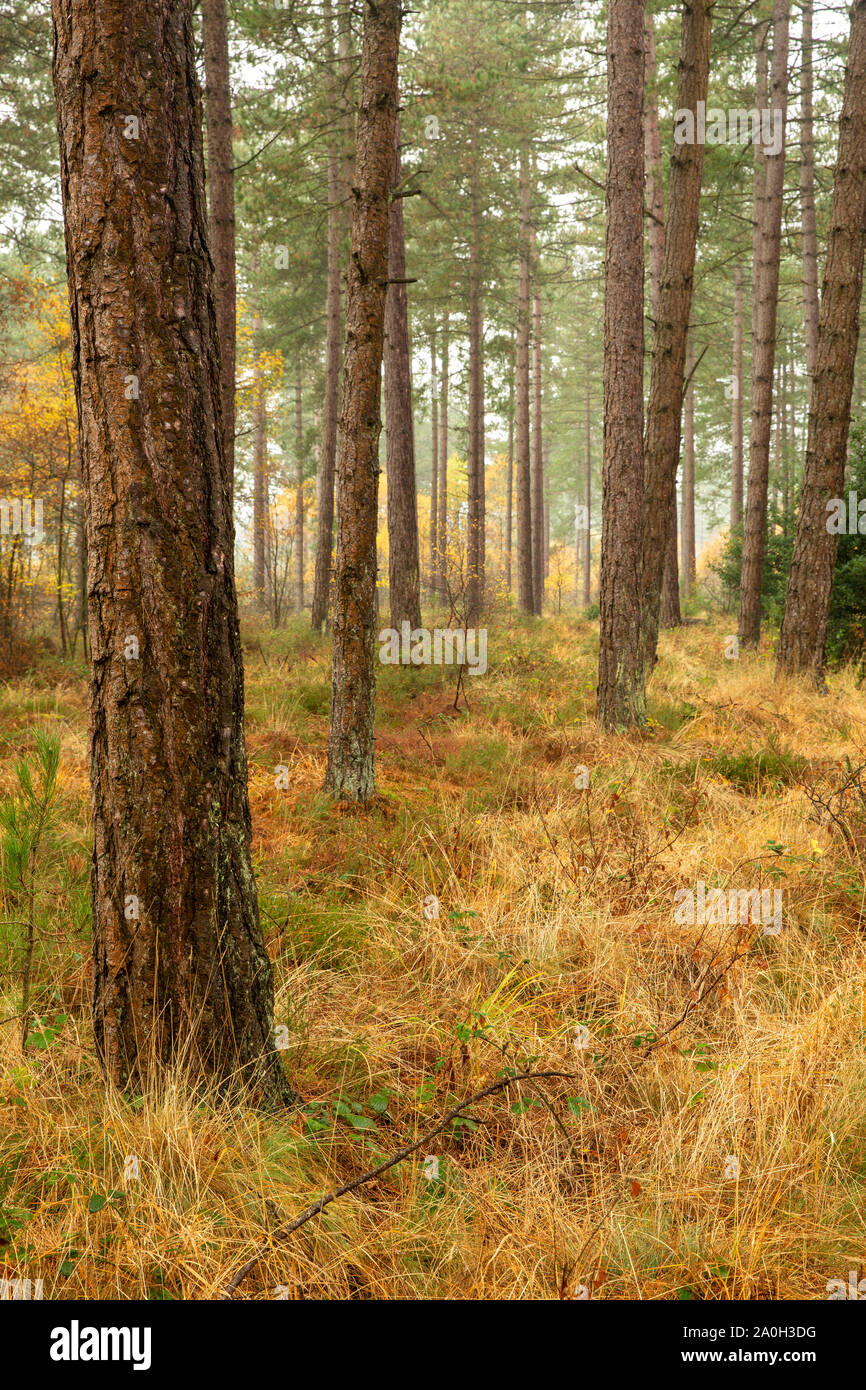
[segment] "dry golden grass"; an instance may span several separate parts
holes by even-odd
[[[308,1108],[284,1118],[194,1101],[178,1083],[136,1101],[104,1093],[84,1011],[68,1008],[86,956],[87,816],[85,701],[80,677],[54,693],[33,683],[0,692],[0,792],[11,791],[13,755],[26,751],[33,727],[57,727],[63,751],[63,819],[46,873],[46,944],[40,959],[41,1017],[69,1014],[53,1044],[22,1057],[15,1022],[0,1026],[0,1257],[6,1277],[44,1278],[46,1297],[212,1298],[257,1247],[265,1251],[237,1297],[344,1298],[595,1298],[824,1299],[826,1281],[863,1265],[866,1158],[863,882],[857,824],[852,845],[809,802],[803,783],[832,784],[841,758],[866,761],[866,699],[846,672],[833,677],[828,698],[775,680],[770,656],[724,660],[724,621],[665,634],[651,689],[652,728],[641,738],[602,734],[592,720],[596,641],[591,625],[561,618],[536,626],[490,627],[488,676],[467,682],[470,712],[454,713],[450,683],[437,672],[382,671],[378,801],[363,814],[330,805],[322,795],[328,691],[327,649],[299,629],[248,651],[250,786],[263,917],[277,976],[277,1024],[288,1028],[287,1067]],[[517,1085],[481,1101],[432,1145],[440,1176],[425,1178],[425,1149],[334,1204],[284,1242],[274,1234],[313,1200],[422,1136],[449,1107],[512,1067],[571,1072],[572,1078]],[[728,888],[781,887],[785,922],[779,936],[762,936],[760,924],[700,927],[674,921],[674,893],[699,881]],[[4,927],[0,1019],[20,1012],[14,932]],[[289,766],[291,791],[274,790],[276,764]],[[575,765],[590,768],[590,792],[574,789]],[[424,916],[429,894],[439,899],[439,917]]]

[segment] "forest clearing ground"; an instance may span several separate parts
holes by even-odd
[[[551,1298],[586,1289],[592,1298],[824,1299],[826,1281],[865,1264],[866,1094],[862,860],[866,810],[849,799],[835,806],[848,835],[806,795],[839,786],[843,759],[866,763],[866,697],[848,671],[832,675],[827,698],[775,679],[771,653],[725,660],[725,619],[664,633],[649,693],[652,724],[641,739],[604,734],[593,721],[597,625],[562,616],[531,624],[502,616],[490,619],[488,674],[465,680],[469,709],[453,710],[454,670],[380,666],[377,735],[379,797],[365,813],[334,805],[322,794],[329,696],[329,646],[303,628],[246,631],[248,752],[256,866],[265,934],[277,974],[276,1026],[287,1029],[286,1068],[308,1106],[287,1119],[193,1102],[178,1086],[136,1102],[105,1095],[96,1066],[82,985],[88,966],[89,824],[85,681],[82,669],[51,669],[0,690],[0,795],[14,790],[14,760],[32,749],[34,728],[54,728],[61,739],[62,815],[45,861],[37,933],[37,1003],[45,1042],[22,1057],[15,1021],[0,1026],[0,1275],[44,1279],[45,1297],[213,1297],[254,1248],[316,1198],[418,1138],[453,1104],[510,1067],[573,1071],[575,1080],[519,1085],[484,1101],[430,1147],[333,1205],[264,1257],[238,1296],[326,1298]],[[695,926],[674,921],[676,891],[709,887],[782,889],[783,928],[763,937],[760,924]],[[18,908],[0,901],[0,1019],[20,1013]],[[589,791],[575,788],[575,768],[589,769]],[[123,1177],[129,1156],[137,1158],[139,1178]],[[283,765],[289,789],[274,786]]]

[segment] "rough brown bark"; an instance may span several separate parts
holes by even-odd
[[[773,44],[770,87],[770,110],[781,112],[783,136],[780,153],[765,155],[765,189],[762,201],[756,286],[754,290],[750,454],[745,514],[738,639],[743,646],[755,648],[760,638],[763,564],[766,550],[766,537],[772,402],[781,243],[782,200],[785,170],[787,97],[787,72],[790,0],[774,0],[773,21]]]
[[[517,576],[519,609],[525,613],[534,613],[534,583],[533,576],[531,466],[530,451],[530,369],[529,365],[530,323],[531,193],[528,143],[522,142],[520,149],[520,167],[519,172],[520,206],[517,319],[515,380],[516,386],[516,498],[517,520]]]
[[[337,137],[341,97],[334,62],[333,10],[331,0],[323,0],[326,58],[329,65],[329,103],[333,134],[328,145],[327,162],[328,215],[325,367],[322,436],[317,477],[317,521],[316,554],[311,611],[311,628],[318,631],[326,626],[329,606],[332,558],[334,507],[334,488],[339,400],[341,305],[340,276],[340,242],[346,192],[341,183]]]
[[[374,741],[376,602],[376,539],[377,535],[381,376],[389,269],[390,214],[397,134],[397,64],[400,24],[400,0],[365,0],[352,224],[352,243],[347,276],[345,350],[337,465],[337,533],[330,730],[325,788],[337,796],[365,803],[375,792]]]
[[[402,622],[408,621],[413,629],[421,626],[419,549],[411,372],[408,319],[408,300],[406,280],[403,198],[396,198],[392,200],[390,220],[389,278],[385,323],[385,390],[386,424],[387,514],[389,542],[389,590],[391,625],[399,632]],[[393,182],[396,189],[402,181],[398,118],[395,139]]]
[[[272,973],[262,938],[250,852],[251,832],[243,726],[243,671],[234,577],[230,479],[221,418],[220,367],[207,235],[200,103],[190,9],[178,0],[53,0],[54,71],[76,393],[86,500],[91,645],[90,742],[94,844],[92,867],[94,1020],[97,1050],[112,1083],[139,1086],[173,1064],[217,1080],[244,1078],[269,1102],[292,1098],[273,1045]],[[138,399],[125,398],[125,377],[139,377]]]
[[[209,245],[214,268],[213,287],[220,352],[220,378],[223,426],[229,475],[233,487],[235,433],[236,300],[234,170],[231,99],[226,0],[202,0],[203,48],[204,54],[209,200]]]
[[[544,588],[544,481],[542,415],[542,357],[541,334],[541,304],[540,295],[536,286],[532,298],[532,429],[531,452],[533,597],[533,612],[540,616],[543,608]]]
[[[856,0],[851,13],[851,26],[825,270],[822,287],[818,341],[806,456],[806,466],[777,658],[779,671],[806,673],[818,688],[823,687],[827,623],[839,535],[828,529],[828,501],[843,496],[845,464],[859,329],[859,314],[863,281],[864,239],[866,235],[866,0]]]
[[[810,397],[815,370],[819,316],[818,265],[814,171],[813,85],[813,0],[802,0],[801,124],[800,141],[800,192],[802,229],[803,293],[806,363]]]
[[[648,675],[655,662],[663,572],[675,507],[676,472],[679,463],[686,348],[691,308],[704,146],[697,140],[673,145],[670,164],[668,209],[656,331],[654,337],[647,417],[642,553],[642,633],[644,668]],[[676,99],[676,109],[697,112],[697,103],[707,101],[713,0],[687,0],[683,7],[681,48]]]
[[[605,729],[645,724],[646,712],[640,637],[641,621],[641,499],[643,487],[643,423],[644,275],[643,230],[644,176],[642,111],[644,66],[644,0],[609,0],[607,27],[608,76],[604,346],[604,425],[598,717]]]
[[[743,506],[743,415],[742,392],[743,370],[743,281],[742,268],[738,265],[735,269],[731,396],[732,402],[732,427],[731,530],[742,524]]]

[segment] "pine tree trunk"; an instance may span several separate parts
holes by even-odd
[[[528,144],[523,142],[520,148],[520,206],[516,358],[516,446],[517,572],[518,602],[521,613],[534,613],[534,580],[532,538],[532,507],[530,441],[530,379],[529,360],[530,326],[531,191]]]
[[[735,269],[731,397],[732,401],[732,428],[731,517],[731,530],[741,525],[743,512],[743,412],[742,393],[743,371],[743,281],[742,268],[738,265]]]
[[[234,162],[226,0],[202,0],[203,49],[204,53],[209,199],[209,245],[214,268],[213,287],[220,352],[220,378],[223,426],[229,473],[233,486],[235,435],[236,283],[235,248]]]
[[[430,520],[429,589],[431,596],[435,595],[436,587],[438,503],[438,472],[439,464],[438,431],[437,363],[436,356],[436,336],[434,330],[430,338],[431,376],[431,475]]]
[[[449,320],[446,314],[443,336],[441,367],[439,446],[438,522],[437,529],[438,552],[437,563],[437,586],[440,594],[445,597],[447,588],[448,498],[447,462],[448,458],[448,408],[449,386]]]
[[[505,593],[510,596],[512,588],[513,511],[514,475],[514,409],[515,391],[514,370],[509,375],[508,432],[507,463],[507,482],[505,528]],[[513,363],[513,350],[510,358]]]
[[[537,287],[532,296],[532,431],[531,454],[532,520],[533,595],[533,612],[540,616],[542,612],[544,592],[544,488],[542,421],[542,362],[541,339],[541,304]]]
[[[484,419],[483,394],[481,279],[480,262],[480,193],[476,136],[473,128],[470,144],[471,171],[470,176],[470,239],[468,325],[469,335],[468,448],[467,566],[466,609],[466,625],[475,625],[483,605],[484,579]]]
[[[781,244],[782,199],[784,184],[786,139],[784,132],[787,110],[787,72],[790,0],[774,0],[770,100],[771,112],[781,112],[783,135],[780,153],[764,155],[766,167],[753,316],[752,383],[750,453],[744,531],[739,622],[739,640],[744,647],[756,648],[759,640],[762,614],[762,585],[766,540],[772,403]]]
[[[814,171],[813,88],[813,0],[801,0],[802,28],[800,166],[800,192],[802,227],[803,292],[806,364],[810,397],[815,370],[819,316],[818,277],[818,256],[816,222]]]
[[[391,210],[397,136],[397,65],[401,11],[399,0],[365,0],[356,165],[353,192],[352,246],[347,275],[345,347],[337,471],[337,535],[330,728],[325,788],[337,796],[365,803],[375,792],[374,741],[377,537],[381,376],[387,296],[395,286],[388,287]]]
[[[591,461],[591,412],[590,389],[590,363],[588,357],[585,362],[585,423],[584,434],[585,438],[584,461],[584,498],[586,529],[584,537],[583,597],[584,607],[589,607],[591,600],[591,502],[592,484]]]
[[[682,564],[685,596],[690,599],[695,592],[696,572],[695,533],[695,439],[694,372],[695,360],[693,334],[690,333],[687,344],[686,369],[688,380],[684,403],[684,425],[682,503],[683,510],[682,539],[683,559]]]
[[[268,608],[266,550],[268,519],[266,499],[266,403],[260,353],[261,320],[257,309],[253,316],[253,393],[252,408],[253,440],[253,580],[254,602],[259,611],[266,612]],[[254,269],[257,268],[257,257],[254,257]]]
[[[303,415],[302,380],[300,367],[297,367],[295,380],[296,470],[294,543],[295,577],[295,595],[297,612],[301,614],[304,604],[304,575],[305,563],[304,506],[303,480],[304,466],[304,438]]]
[[[863,281],[864,241],[866,234],[866,0],[856,0],[851,13],[851,26],[825,270],[822,287],[818,341],[806,456],[806,466],[777,658],[780,672],[808,674],[815,687],[823,688],[827,626],[838,541],[835,531],[828,530],[828,500],[842,497],[856,355],[859,336],[859,313]]]
[[[322,631],[327,623],[331,579],[334,511],[334,491],[339,403],[339,382],[341,343],[340,239],[344,213],[342,204],[347,192],[341,185],[336,131],[340,115],[340,85],[333,79],[334,62],[333,10],[331,0],[324,0],[324,19],[326,58],[329,64],[329,94],[330,116],[334,133],[329,142],[327,156],[327,180],[328,198],[325,368],[322,433],[317,480],[317,502],[316,553],[310,623],[313,630]]]
[[[644,0],[609,0],[607,26],[608,81],[604,347],[604,424],[598,717],[605,729],[645,724],[646,714],[641,644],[641,503],[643,488],[643,432],[644,268],[643,239],[644,167],[643,152]]]
[[[686,350],[691,308],[701,186],[703,147],[701,142],[674,144],[670,164],[668,210],[656,332],[654,336],[647,416],[642,555],[643,595],[642,632],[644,668],[648,676],[655,662],[663,573],[675,511],[676,474],[679,462]],[[695,0],[684,5],[676,109],[696,112],[698,103],[707,101],[713,0]]]
[[[274,1045],[272,972],[262,937],[250,851],[251,830],[243,723],[243,670],[234,575],[230,479],[221,414],[220,363],[208,248],[200,104],[190,10],[180,0],[54,0],[54,72],[77,404],[86,500],[91,633],[90,752],[94,838],[92,869],[94,1020],[97,1050],[111,1083],[139,1087],[174,1064],[221,1082],[243,1078],[269,1103],[292,1099]],[[124,378],[138,375],[139,398],[126,400]]]
[[[411,371],[408,322],[408,300],[406,280],[403,198],[394,198],[391,205],[390,227],[389,274],[385,326],[385,368],[387,511],[389,543],[389,581],[391,626],[400,632],[402,622],[408,621],[413,629],[421,626],[420,591],[420,573]],[[393,187],[398,187],[402,179],[398,120],[395,136]]]

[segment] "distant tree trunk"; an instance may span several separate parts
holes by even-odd
[[[337,469],[337,535],[330,728],[325,788],[337,796],[365,803],[375,792],[374,741],[377,536],[381,374],[387,296],[396,286],[388,286],[391,200],[397,137],[397,62],[401,13],[399,0],[365,0],[351,251],[347,273],[346,336]]]
[[[209,245],[214,268],[213,288],[220,353],[220,382],[223,426],[229,471],[233,487],[235,432],[236,284],[235,244],[234,162],[226,0],[202,0],[203,47],[204,55],[209,197]]]
[[[255,605],[262,613],[268,610],[266,550],[268,523],[266,468],[266,402],[260,351],[261,320],[257,308],[253,315],[253,388],[252,413],[253,435],[253,588]],[[257,256],[254,256],[254,269],[257,269]]]
[[[682,534],[682,564],[685,596],[690,599],[694,594],[696,577],[695,530],[695,437],[694,374],[695,361],[693,332],[687,340],[686,371],[688,382],[685,395],[684,415],[682,506],[683,511]]]
[[[671,629],[681,625],[681,617],[679,589],[678,537],[679,525],[677,511],[676,486],[674,486],[670,501],[670,511],[668,529],[668,541],[665,555],[660,600],[660,624],[662,628]]]
[[[583,601],[585,608],[591,604],[591,501],[592,485],[591,462],[591,414],[590,391],[590,363],[588,357],[585,362],[585,425],[584,432],[585,438],[584,461],[584,499],[586,528],[584,538]]]
[[[327,156],[327,178],[328,200],[325,367],[322,434],[317,481],[317,524],[316,553],[310,623],[313,630],[319,631],[326,627],[330,595],[334,510],[334,489],[339,401],[340,341],[341,320],[340,251],[341,228],[344,217],[343,206],[346,193],[340,178],[338,145],[335,133],[329,141]],[[334,47],[332,0],[323,0],[326,55],[329,65],[329,96],[331,119],[335,130],[340,111],[341,96],[334,75]]]
[[[251,829],[243,725],[243,667],[234,576],[230,478],[221,415],[220,367],[208,247],[200,106],[190,8],[175,0],[91,0],[53,0],[53,62],[72,330],[72,353],[86,500],[91,632],[90,761],[94,826],[92,873],[94,1027],[98,1054],[111,1083],[141,1087],[175,1065],[226,1085],[242,1079],[268,1104],[293,1100],[273,1043],[272,973],[260,926],[250,848]],[[122,381],[128,372],[139,376],[140,397],[127,401]],[[123,135],[130,110],[137,116],[139,137]]]
[[[72,641],[73,655],[78,631],[82,633],[82,644],[85,658],[89,658],[88,637],[88,563],[87,554],[85,485],[81,472],[80,443],[79,445],[79,459],[80,491],[76,511],[76,552],[77,568],[78,612],[76,622],[76,633]]]
[[[295,383],[296,461],[295,514],[294,538],[295,554],[295,591],[297,611],[301,614],[304,604],[304,578],[305,560],[304,509],[303,477],[304,469],[304,437],[301,369],[299,365],[296,370]]]
[[[413,413],[403,212],[403,198],[394,198],[391,205],[390,228],[389,274],[385,326],[385,369],[387,508],[389,543],[389,581],[391,626],[399,631],[402,622],[408,621],[414,629],[421,626],[419,541],[418,532]],[[398,188],[402,178],[398,119],[395,136],[393,187]]]
[[[531,456],[532,520],[533,596],[533,610],[537,616],[542,614],[544,591],[544,480],[542,426],[542,362],[541,339],[541,306],[540,295],[536,286],[532,301],[532,431]]]
[[[743,415],[742,390],[743,368],[743,280],[742,269],[739,264],[735,269],[732,377],[731,387],[732,395],[732,427],[731,530],[742,524],[743,504]]]
[[[514,408],[515,392],[514,371],[509,372],[508,437],[507,468],[507,492],[505,526],[505,592],[510,596],[512,587],[513,509],[514,475]]]
[[[609,0],[607,24],[607,158],[604,339],[604,427],[598,717],[605,729],[645,724],[646,714],[641,644],[641,503],[643,488],[643,420],[644,280],[643,223],[644,184],[642,122],[644,63],[644,0]]]
[[[437,536],[438,514],[438,470],[439,466],[438,427],[437,365],[436,356],[436,336],[434,330],[430,337],[431,377],[431,474],[429,587],[431,596],[435,594],[437,587]]]
[[[819,316],[818,275],[818,257],[814,181],[813,76],[813,0],[801,0],[802,28],[800,169],[800,192],[802,227],[803,294],[806,360],[810,399],[815,370]]]
[[[746,647],[756,648],[760,637],[763,566],[766,549],[767,508],[775,346],[781,243],[782,202],[785,167],[787,96],[787,72],[790,0],[774,0],[770,103],[772,113],[781,112],[782,138],[780,153],[764,155],[766,168],[756,285],[754,293],[752,372],[752,413],[749,469],[744,531],[739,622],[739,640]]]
[[[543,534],[544,556],[544,579],[549,578],[550,566],[550,499],[549,476],[550,450],[549,436],[545,432],[542,450],[543,504]]]
[[[517,325],[515,378],[516,388],[516,414],[515,423],[516,447],[517,567],[518,603],[522,613],[535,612],[532,537],[532,510],[530,436],[530,377],[529,362],[530,328],[531,190],[528,142],[521,142],[519,174],[520,204]]]
[[[449,386],[449,321],[446,313],[443,337],[441,368],[439,447],[438,525],[437,530],[438,553],[437,564],[437,583],[438,590],[444,598],[446,591],[448,526],[447,508],[448,502],[447,463],[448,459],[448,408]]]
[[[859,335],[859,313],[863,281],[864,241],[866,234],[866,0],[857,0],[853,6],[826,261],[821,296],[819,330],[804,479],[777,658],[780,672],[808,674],[815,687],[823,688],[827,626],[838,541],[837,533],[829,528],[828,501],[842,497],[855,365]]]
[[[700,200],[703,150],[702,142],[675,144],[671,155],[663,269],[661,277],[657,325],[654,337],[647,416],[642,555],[643,593],[642,633],[644,668],[648,675],[655,662],[664,566],[675,512],[676,473],[679,462],[686,347],[690,319]],[[695,112],[707,98],[713,0],[686,1],[683,8],[681,50],[675,108]]]
[[[470,139],[470,214],[471,230],[469,274],[468,328],[469,332],[468,447],[467,572],[466,602],[467,624],[475,624],[483,606],[484,584],[484,468],[483,341],[480,254],[481,218],[477,139],[474,127]]]

